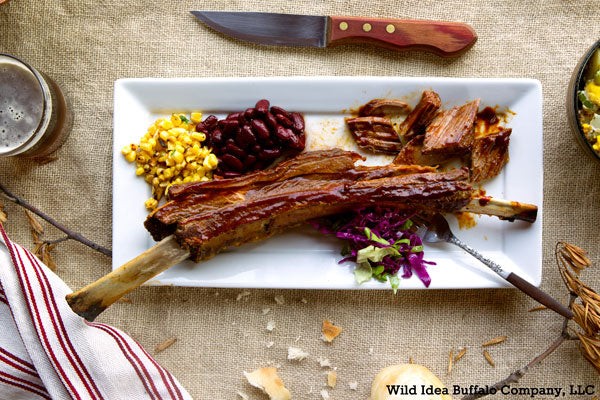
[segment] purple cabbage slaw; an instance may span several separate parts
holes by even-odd
[[[369,276],[367,272],[365,281],[372,277],[382,282],[389,281],[395,293],[399,284],[398,276],[408,280],[414,273],[428,288],[432,280],[427,271],[427,265],[435,265],[435,263],[423,259],[423,244],[421,239],[411,228],[413,224],[410,219],[415,213],[404,212],[391,208],[378,208],[363,208],[350,213],[330,219],[318,221],[313,221],[312,225],[320,232],[326,234],[331,234],[346,241],[346,245],[342,253],[344,257],[339,263],[351,261],[357,263],[357,268],[364,268],[371,271]]]

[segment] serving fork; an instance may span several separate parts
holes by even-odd
[[[563,316],[570,319],[573,318],[573,312],[548,294],[530,283],[515,273],[507,270],[495,262],[487,258],[477,251],[456,237],[451,230],[445,217],[438,213],[430,215],[418,215],[410,219],[414,222],[416,229],[416,234],[421,238],[424,243],[433,243],[446,242],[457,246],[461,248],[477,259],[501,277],[530,297]]]

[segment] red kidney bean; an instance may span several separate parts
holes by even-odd
[[[228,120],[220,120],[218,124],[224,134],[229,135],[234,134],[236,129],[239,127],[239,123],[237,119],[232,119]]]
[[[238,172],[243,170],[243,164],[238,158],[231,154],[222,154],[221,157],[222,162],[232,169],[233,170]]]
[[[196,131],[199,132],[209,132],[216,127],[216,126],[218,122],[218,118],[217,117],[213,115],[209,115],[204,121],[200,122],[196,125]]]
[[[270,105],[269,101],[265,99],[262,99],[258,101],[255,106],[256,112],[259,114],[264,115],[268,112]]]
[[[254,132],[259,139],[265,140],[269,139],[270,135],[269,129],[267,127],[263,121],[257,119],[253,119],[251,122],[252,127]]]
[[[246,152],[234,144],[228,144],[224,147],[224,151],[229,154],[235,155],[238,159],[242,159],[246,157]]]
[[[281,114],[276,114],[275,117],[278,122],[282,125],[288,128],[289,128],[293,127],[293,123],[292,120]]]
[[[270,148],[274,147],[275,144],[273,140],[272,139],[268,139],[262,143],[264,148]]]
[[[196,124],[196,132],[207,132],[206,126],[204,122],[198,122],[200,123]]]
[[[218,145],[222,143],[224,138],[223,135],[222,131],[220,129],[216,128],[210,133],[211,141],[216,145]]]
[[[267,125],[272,129],[276,129],[276,128],[278,124],[277,120],[274,115],[269,112],[267,112],[264,117],[264,119]]]
[[[264,149],[257,155],[263,160],[272,160],[280,156],[281,154],[281,150],[279,149]]]
[[[289,141],[287,142],[290,147],[295,150],[303,150],[304,148],[304,141],[301,140],[298,135],[292,134]]]
[[[305,128],[305,124],[303,116],[300,113],[294,112],[291,113],[291,118],[293,123],[293,127],[292,127],[296,133],[298,133],[303,132]]]
[[[284,143],[286,143],[290,141],[292,136],[295,136],[291,129],[285,127],[281,125],[279,125],[276,130],[275,133],[278,139],[279,139]]]
[[[304,134],[305,124],[304,118],[301,113],[287,111],[281,107],[271,106],[268,100],[262,98],[254,106],[242,111],[228,114],[226,118],[221,120],[212,115],[196,125],[196,130],[208,133],[205,145],[212,147],[219,160],[219,170],[224,177],[230,177],[237,176],[244,172],[265,169],[277,158],[290,151],[299,151],[304,149],[306,138]]]
[[[249,169],[250,168],[255,165],[257,160],[257,156],[252,154],[248,154],[245,159],[244,162],[244,167]]]
[[[256,109],[254,108],[249,108],[245,110],[243,114],[246,119],[249,120],[250,120],[256,117],[257,115]]]
[[[302,150],[305,148],[306,138],[306,137],[303,131],[302,133],[298,134],[297,137],[299,140],[298,150]]]
[[[243,115],[243,112],[236,112],[234,113],[230,113],[226,118],[227,120],[232,119],[239,119],[240,115]]]
[[[288,118],[288,119],[290,118],[290,114],[284,109],[280,107],[276,106],[272,106],[270,109],[270,112],[275,115],[282,115]]]
[[[257,142],[256,137],[252,131],[251,127],[248,125],[244,125],[240,130],[235,139],[237,145],[238,145],[242,148],[247,148],[256,144]]]

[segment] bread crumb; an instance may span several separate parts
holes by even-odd
[[[279,305],[281,305],[285,304],[285,300],[283,296],[275,296],[274,298],[275,302]]]
[[[368,351],[368,352],[371,356],[374,352],[374,348],[372,347],[370,347]]]
[[[237,394],[242,400],[249,400],[249,399],[248,395],[240,391],[238,391]]]
[[[330,396],[327,390],[325,389],[324,389],[320,391],[321,396],[323,400],[327,400],[330,399]]]
[[[250,373],[244,372],[244,374],[249,384],[262,390],[267,394],[271,400],[291,400],[291,395],[281,379],[277,374],[277,369],[272,367],[265,367],[256,370]]]
[[[271,332],[275,329],[276,325],[274,321],[272,321],[272,320],[268,322],[266,328],[267,331]]]
[[[334,325],[328,320],[324,320],[322,326],[322,339],[326,342],[330,343],[337,337],[341,334],[342,330],[342,328]]]
[[[173,337],[174,338],[170,338],[156,345],[155,349],[155,353],[159,353],[165,350],[175,343],[177,340],[177,338]]]
[[[271,310],[270,308],[266,307],[262,309],[262,313],[263,315],[267,315]]]
[[[348,383],[350,389],[356,391],[358,387],[358,383],[355,381]]]
[[[329,359],[320,357],[319,356],[318,360],[317,360],[322,368],[331,367],[332,365]]]
[[[271,348],[274,344],[274,342],[272,341],[268,342],[267,342],[266,346],[267,348]]]
[[[309,302],[304,298],[302,298],[301,301],[303,304],[307,304]]]
[[[337,381],[337,373],[334,371],[329,371],[327,374],[327,385],[332,388],[335,388]]]
[[[289,347],[288,350],[288,354],[287,359],[291,361],[301,361],[305,359],[305,358],[309,356],[310,355],[299,348],[293,347]]]

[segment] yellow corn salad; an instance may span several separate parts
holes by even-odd
[[[217,157],[207,147],[202,145],[206,138],[204,133],[195,131],[196,124],[201,121],[202,114],[198,112],[192,112],[189,119],[183,114],[173,114],[169,117],[157,119],[148,129],[138,145],[134,144],[127,145],[122,149],[122,153],[127,161],[136,164],[136,175],[141,176],[152,186],[152,197],[145,201],[146,209],[152,210],[156,208],[159,202],[171,185],[190,182],[211,180],[218,163]]]

